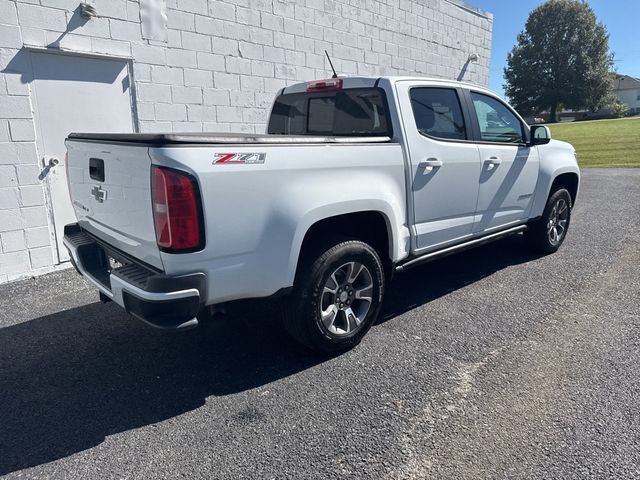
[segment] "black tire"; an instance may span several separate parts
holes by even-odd
[[[548,254],[556,252],[560,247],[564,241],[570,225],[572,204],[571,201],[571,196],[565,188],[560,188],[553,191],[549,197],[542,216],[537,220],[529,224],[529,230],[524,234],[531,249],[539,253]],[[562,232],[554,241],[552,233],[550,233],[549,228],[554,221],[558,223],[558,216],[555,214],[559,211],[558,205],[566,207],[566,211],[561,211],[564,216],[566,212],[566,217],[563,216],[561,221],[564,221]],[[556,233],[560,232],[560,225],[556,223]]]
[[[285,329],[295,340],[316,353],[335,353],[345,351],[357,345],[375,322],[378,315],[384,294],[385,282],[384,270],[380,258],[374,249],[363,241],[344,239],[334,239],[315,246],[309,249],[302,259],[292,294],[283,301],[283,317]],[[340,296],[325,291],[325,286],[335,283],[337,289],[349,290],[350,295],[354,293],[351,312],[356,312],[356,301],[366,305],[364,301],[356,300],[355,287],[357,279],[351,285],[344,276],[345,283],[340,281],[340,272],[348,273],[350,265],[356,265],[350,269],[353,273],[361,265],[367,268],[360,271],[372,284],[370,306],[356,327],[349,331],[359,316],[349,315],[340,309],[336,316],[335,324],[328,327],[322,321],[321,311],[328,302],[328,308],[333,308],[334,302],[339,302]],[[336,303],[334,309],[339,310]],[[338,332],[330,332],[330,328]],[[340,321],[343,326],[337,326]],[[329,280],[333,273],[333,280]]]

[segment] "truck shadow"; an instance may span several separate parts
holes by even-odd
[[[303,353],[282,335],[276,316],[256,313],[245,318],[230,318],[203,328],[177,334],[169,334],[149,329],[125,315],[116,306],[94,303],[45,316],[0,329],[0,475],[60,459],[100,444],[109,435],[166,420],[199,407],[211,396],[223,396],[262,386],[317,365],[325,359]],[[478,280],[502,268],[527,261],[533,258],[522,253],[521,240],[514,238],[446,259],[398,276],[388,295],[381,322]]]
[[[474,283],[494,273],[507,267],[529,262],[540,257],[529,250],[522,235],[516,235],[477,248],[443,258],[417,267],[396,275],[388,289],[381,314],[376,324],[381,324],[411,310],[454,291]]]
[[[232,319],[185,332],[171,333],[150,329],[129,317],[113,304],[94,303],[0,329],[0,475],[49,462],[98,445],[109,435],[166,420],[199,407],[211,396],[222,396],[258,387],[316,365],[324,360],[300,351],[274,327],[275,319],[267,318],[262,322]]]

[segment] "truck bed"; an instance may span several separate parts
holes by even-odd
[[[386,143],[391,141],[390,137],[384,136],[324,136],[290,135],[254,134],[214,132],[208,133],[198,133],[188,132],[186,133],[125,133],[121,134],[107,133],[72,133],[67,137],[72,140],[85,141],[144,144],[156,146],[183,144],[303,144],[313,144],[332,143],[345,144],[355,143],[359,144]]]

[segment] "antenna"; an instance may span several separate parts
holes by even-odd
[[[338,76],[335,69],[333,65],[330,57],[326,49],[325,52],[325,53],[330,65],[333,72],[333,74],[332,78],[338,78]]]

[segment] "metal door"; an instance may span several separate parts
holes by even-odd
[[[51,205],[59,262],[70,259],[62,243],[64,225],[75,222],[75,217],[69,196],[64,162],[65,156],[64,139],[72,131],[93,132],[133,132],[135,128],[132,105],[131,84],[128,60],[42,52],[31,52],[32,74],[31,86],[34,105],[39,154],[42,158],[49,200]]]
[[[435,87],[428,83],[402,81],[397,84],[398,97],[404,125],[411,165],[411,187],[413,207],[412,224],[415,242],[412,246],[413,253],[420,253],[461,241],[472,236],[472,229],[475,215],[478,192],[478,181],[480,174],[480,159],[478,149],[474,143],[467,140],[467,126],[463,124],[461,103],[457,89],[450,87]],[[416,105],[422,104],[414,97],[421,92],[436,92],[450,99],[453,107],[458,109],[459,121],[454,121],[450,111],[442,112],[435,111],[433,105],[424,105],[431,114],[430,124],[434,126],[440,123],[452,124],[455,128],[459,128],[458,139],[444,137],[444,133],[431,135],[421,129]]]
[[[470,92],[472,104],[472,116],[477,122],[477,131],[478,143],[482,164],[480,179],[476,221],[474,225],[474,233],[481,234],[520,223],[528,218],[539,174],[539,160],[537,149],[527,145],[525,127],[517,116],[499,99],[477,92]]]

